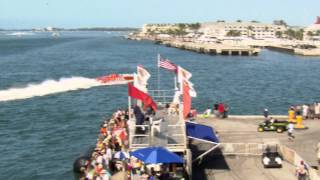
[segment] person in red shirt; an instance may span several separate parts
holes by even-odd
[[[223,118],[224,113],[225,111],[224,104],[223,103],[219,103],[218,109],[219,113],[219,117],[222,118]]]

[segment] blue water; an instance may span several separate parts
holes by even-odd
[[[123,38],[121,33],[91,32],[62,32],[60,38],[53,38],[47,33],[36,33],[30,36],[14,37],[2,32],[0,36],[0,90],[16,87],[22,87],[30,83],[39,83],[47,79],[58,79],[62,77],[80,76],[92,78],[111,73],[129,73],[135,71],[136,65],[141,64],[154,73],[158,73],[155,67],[157,54],[159,53],[184,67],[193,73],[192,81],[199,96],[193,100],[193,106],[201,111],[216,102],[225,102],[229,104],[232,114],[261,114],[263,108],[267,107],[271,114],[286,114],[288,106],[292,104],[309,103],[320,100],[320,58],[314,57],[304,57],[263,50],[259,56],[252,57],[211,56],[155,45],[150,42],[129,41]],[[0,179],[73,179],[72,164],[75,159],[96,141],[98,130],[101,120],[119,107],[125,107],[127,102],[126,91],[126,86],[109,86],[56,94],[17,101],[0,102]],[[172,88],[172,73],[160,70],[161,89]],[[158,79],[154,75],[153,80]]]

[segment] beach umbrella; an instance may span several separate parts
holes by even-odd
[[[129,154],[126,152],[121,151],[117,151],[116,153],[115,151],[114,158],[121,160],[123,160],[129,158]]]
[[[132,152],[130,154],[135,157],[142,161],[146,164],[150,164],[167,163],[182,163],[184,162],[183,158],[182,158],[176,154],[162,147],[148,147],[146,148],[142,148]]]

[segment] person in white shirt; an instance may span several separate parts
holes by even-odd
[[[292,140],[296,137],[293,135],[294,126],[292,122],[289,123],[287,129],[288,127],[288,132],[289,140],[294,141]]]
[[[205,111],[204,114],[205,117],[209,117],[211,114],[211,110],[209,106]]]

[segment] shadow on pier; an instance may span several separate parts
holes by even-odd
[[[230,170],[230,169],[220,149],[218,147],[217,149],[203,157],[203,158],[193,163],[192,174],[192,179],[199,179],[203,180],[214,179],[213,169],[214,170]],[[199,145],[191,144],[189,146],[192,151],[192,157],[196,157],[206,151],[202,149],[204,148],[199,148]]]

